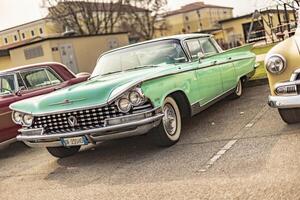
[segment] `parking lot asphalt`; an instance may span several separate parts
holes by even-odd
[[[225,99],[184,123],[182,138],[178,144],[170,148],[165,149],[154,146],[150,141],[149,136],[143,136],[101,143],[96,146],[88,146],[75,156],[63,159],[57,159],[49,155],[46,150],[29,148],[21,143],[17,143],[0,150],[0,199],[148,199],[300,199],[300,125],[287,125],[281,120],[277,111],[268,107],[266,103],[269,92],[267,85],[245,88],[243,97],[237,100],[231,100]]]

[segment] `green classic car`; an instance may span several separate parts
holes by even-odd
[[[136,44],[110,51],[100,56],[93,73],[88,81],[62,89],[47,95],[14,103],[10,107],[13,111],[12,115],[14,122],[23,126],[17,139],[32,147],[47,147],[49,153],[56,157],[64,157],[72,155],[79,151],[81,146],[102,141],[145,134],[151,130],[151,136],[159,146],[171,146],[179,140],[181,133],[183,118],[188,118],[200,112],[217,101],[229,95],[233,98],[239,98],[242,94],[243,84],[255,73],[255,55],[250,52],[251,45],[223,51],[211,36],[206,34],[187,34],[158,39]]]

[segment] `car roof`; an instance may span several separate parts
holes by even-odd
[[[1,71],[0,70],[0,75],[2,74],[6,74],[18,71],[34,68],[40,67],[46,65],[59,65],[63,67],[66,67],[63,64],[55,62],[42,62],[44,63],[39,63],[26,65],[12,68]]]
[[[133,47],[144,44],[148,44],[154,42],[162,41],[167,40],[178,40],[182,41],[188,39],[198,37],[210,37],[213,35],[209,34],[203,34],[196,33],[192,34],[182,34],[170,36],[164,37],[159,38],[146,41],[133,44],[118,48],[108,51],[103,54],[101,55],[103,55],[114,52],[120,50],[122,50],[128,48]]]

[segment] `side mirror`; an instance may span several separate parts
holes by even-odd
[[[20,89],[14,93],[16,94],[14,95],[21,96],[22,96],[21,90],[22,91],[26,89],[24,86],[22,86],[18,88]]]
[[[200,51],[197,55],[199,60],[200,63],[201,61],[201,59],[205,58],[205,54],[201,52]]]

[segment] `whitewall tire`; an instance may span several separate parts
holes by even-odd
[[[163,110],[164,116],[160,125],[155,129],[152,132],[155,143],[159,146],[163,146],[166,147],[171,146],[175,144],[179,141],[181,135],[182,123],[181,115],[180,110],[175,100],[171,97],[167,97],[164,102],[163,106]]]

